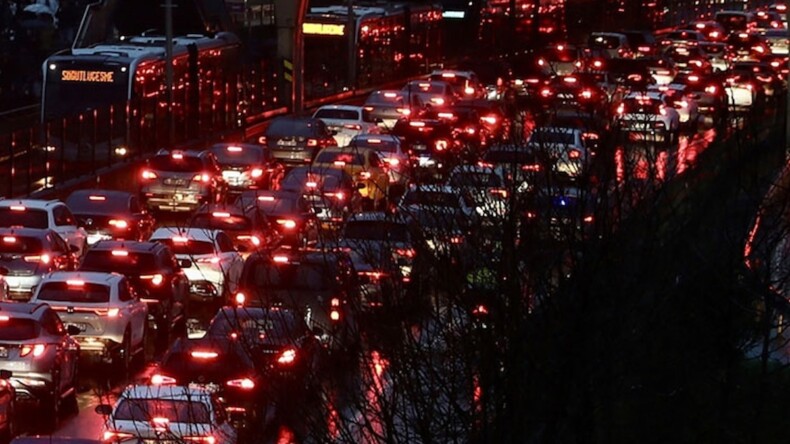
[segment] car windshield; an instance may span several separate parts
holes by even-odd
[[[347,223],[343,232],[343,238],[351,240],[381,241],[398,242],[409,242],[408,228],[406,224],[387,221],[351,221]]]
[[[107,196],[99,194],[81,194],[73,194],[68,197],[65,202],[68,208],[75,214],[89,214],[120,215],[130,213],[130,196],[126,195],[118,196]]]
[[[252,224],[251,219],[243,215],[233,214],[227,212],[217,211],[218,212],[196,214],[191,220],[190,225],[195,228],[201,228],[223,230],[252,230]]]
[[[40,328],[40,324],[33,319],[21,318],[17,318],[6,316],[0,316],[0,341],[20,341],[34,339],[39,336]]]
[[[500,187],[503,185],[499,176],[495,174],[487,172],[471,171],[465,171],[453,174],[450,179],[450,185],[457,188],[469,187],[478,188],[485,188]]]
[[[529,144],[537,145],[544,144],[574,144],[574,132],[545,130],[534,132],[530,138]]]
[[[113,419],[117,421],[126,421],[151,422],[153,418],[162,418],[173,423],[190,423],[207,424],[211,422],[210,412],[206,404],[202,402],[191,400],[125,398],[120,400],[113,414]]]
[[[303,120],[281,119],[274,119],[266,131],[266,135],[270,137],[309,137],[316,134],[315,128],[315,124],[313,121]]]
[[[330,164],[355,165],[360,166],[364,165],[364,156],[360,153],[356,153],[336,151],[321,151],[314,162],[318,164]]]
[[[174,254],[181,255],[206,255],[215,253],[214,247],[212,242],[206,241],[182,238],[178,236],[175,236],[175,241],[173,238],[153,239],[152,240],[162,243],[168,246]]]
[[[102,284],[84,282],[76,279],[74,281],[60,282],[48,282],[43,285],[37,295],[37,300],[44,301],[69,302],[86,303],[107,303],[110,299],[110,287]]]
[[[316,188],[322,190],[334,190],[341,187],[340,178],[334,174],[332,170],[326,169],[319,171],[304,169],[295,169],[288,173],[281,183],[281,188],[288,190],[302,190],[306,188]]]
[[[233,333],[240,334],[246,339],[255,343],[268,344],[283,344],[292,343],[304,335],[305,331],[299,327],[299,321],[293,313],[287,310],[266,310],[258,308],[240,308],[233,310],[221,310],[212,320],[206,335],[212,337],[226,337]]]
[[[595,36],[591,36],[588,43],[588,46],[593,49],[615,49],[619,47],[621,42],[617,36],[597,35]]]
[[[624,101],[623,112],[626,113],[631,113],[652,114],[656,115],[660,114],[660,101],[649,99],[628,99]]]
[[[259,147],[251,146],[223,145],[215,145],[208,150],[216,156],[217,160],[221,165],[236,166],[246,166],[261,163],[264,157],[263,149]]]
[[[0,227],[19,227],[43,229],[48,227],[48,213],[44,210],[32,209],[28,208],[22,209],[15,209],[15,207],[0,208]]]
[[[314,116],[316,118],[325,119],[348,120],[352,120],[356,121],[360,120],[359,110],[349,109],[319,109]]]
[[[360,139],[354,138],[349,144],[350,147],[366,148],[370,148],[380,152],[397,152],[398,143],[389,140],[383,139]]]
[[[201,159],[193,156],[163,155],[157,155],[152,158],[149,163],[149,167],[154,170],[172,172],[199,172],[203,170],[203,163]]]
[[[0,253],[35,253],[40,252],[43,248],[41,240],[37,238],[32,237],[8,235],[3,235],[0,244]]]
[[[300,262],[296,260],[283,263],[266,261],[261,260],[255,264],[253,272],[249,274],[248,284],[251,288],[275,290],[308,291],[325,291],[334,289],[336,285],[334,269],[329,262],[321,261]]]
[[[116,272],[126,275],[134,276],[134,275],[155,273],[159,271],[153,254],[135,252],[121,249],[115,250],[111,250],[89,249],[86,254],[80,267],[80,271],[93,271]]]

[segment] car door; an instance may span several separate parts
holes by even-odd
[[[234,247],[231,238],[224,232],[221,231],[217,233],[215,240],[215,247],[219,253],[221,268],[227,279],[227,289],[231,292],[235,292],[239,281],[243,265],[243,260],[240,254]]]
[[[138,296],[136,291],[127,279],[123,277],[118,285],[118,307],[122,313],[122,317],[130,319],[131,341],[133,345],[142,345],[144,339],[145,327],[147,320],[147,306]]]
[[[41,322],[42,328],[46,334],[57,341],[55,345],[58,349],[59,358],[58,362],[60,374],[60,386],[58,389],[60,393],[72,386],[76,375],[78,356],[77,354],[79,349],[74,340],[67,334],[66,329],[56,312],[51,309],[46,309],[42,315]]]
[[[52,211],[52,215],[54,224],[54,230],[70,244],[78,248],[77,254],[80,258],[84,253],[87,240],[87,235],[84,229],[77,226],[76,219],[67,207],[63,204],[59,204],[54,207]]]

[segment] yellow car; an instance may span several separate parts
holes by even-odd
[[[321,150],[316,157],[312,165],[313,169],[330,168],[342,169],[352,176],[361,197],[371,200],[374,205],[382,205],[387,197],[389,184],[388,164],[382,160],[376,150],[370,148],[354,147],[329,147]]]

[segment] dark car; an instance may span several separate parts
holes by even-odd
[[[548,246],[571,241],[580,241],[588,237],[594,226],[595,218],[595,196],[586,190],[571,186],[563,187],[537,187],[532,190],[525,201],[525,210],[522,215],[521,226],[521,236],[531,245],[544,245]]]
[[[251,255],[245,263],[245,267],[241,277],[240,290],[241,295],[237,294],[237,301],[247,306],[286,307],[308,315],[312,329],[319,328],[332,349],[340,349],[350,346],[357,336],[356,318],[359,308],[359,296],[354,265],[348,254],[341,249],[301,249],[280,248],[270,251],[262,251]]]
[[[313,117],[283,116],[272,120],[266,129],[264,135],[259,138],[259,143],[268,147],[274,159],[288,166],[297,166],[311,163],[318,151],[324,147],[337,145],[332,133],[322,120]]]
[[[381,90],[372,92],[365,101],[363,107],[363,120],[371,122],[376,122],[387,128],[391,128],[397,120],[403,117],[409,117],[413,112],[415,114],[423,108],[423,104],[417,95],[408,96],[405,92],[396,90]],[[408,101],[411,97],[411,103]]]
[[[15,390],[17,403],[28,403],[37,407],[36,414],[40,425],[44,426],[48,431],[54,429],[57,425],[61,408],[77,412],[77,370],[80,347],[78,342],[71,336],[79,333],[79,329],[75,326],[66,327],[58,315],[49,305],[41,303],[26,303],[0,302],[0,371],[12,371],[10,381]]]
[[[492,100],[482,99],[467,99],[457,101],[454,105],[453,109],[472,109],[476,111],[479,117],[481,125],[484,130],[484,140],[486,144],[490,144],[499,141],[507,140],[510,135],[510,130],[512,123],[511,116],[508,116],[504,108],[500,102]]]
[[[446,122],[452,126],[453,130],[453,138],[471,150],[470,153],[475,153],[485,144],[487,128],[482,123],[481,118],[476,109],[468,107],[460,108],[451,105],[441,109],[429,109],[420,115],[420,119],[431,120],[436,120]]]
[[[244,415],[248,421],[253,421],[259,413],[269,395],[294,396],[304,389],[305,383],[317,364],[317,358],[320,345],[305,321],[302,313],[279,307],[266,308],[241,306],[227,306],[220,309],[213,318],[204,337],[197,339],[180,338],[166,352],[157,373],[152,376],[151,382],[183,385],[194,384],[212,386],[221,394],[230,410]]]
[[[92,245],[101,240],[113,239],[122,240],[146,240],[152,232],[155,224],[155,219],[140,203],[138,196],[132,193],[121,191],[87,189],[73,191],[65,201],[67,205],[77,219],[78,225],[84,228],[88,236],[88,244]]]
[[[344,170],[332,168],[315,168],[306,166],[293,169],[285,177],[282,184],[282,190],[300,193],[314,211],[317,218],[325,225],[335,225],[342,222],[349,213],[360,207],[361,203],[361,198],[355,185],[353,177]]]
[[[218,202],[222,200],[226,191],[226,185],[220,168],[215,156],[209,152],[183,151],[175,150],[171,151],[160,150],[156,155],[147,161],[140,174],[140,194],[148,209],[167,211],[193,211],[205,202]]]
[[[635,58],[650,57],[656,54],[658,44],[652,32],[645,30],[622,30],[618,32],[625,35],[629,45],[632,49]]]
[[[41,281],[43,275],[53,271],[62,270],[72,270],[77,266],[78,262],[74,249],[67,244],[58,234],[51,230],[47,229],[15,228],[0,228],[0,268],[4,269],[6,275],[4,279],[7,286],[9,299],[17,301],[27,301],[32,297],[32,293]]]
[[[183,333],[186,326],[187,307],[189,295],[189,282],[171,250],[161,242],[101,241],[89,249],[80,266],[80,271],[115,272],[126,275],[148,306],[148,314],[156,331],[157,345],[163,349],[172,333],[178,335]]]
[[[409,156],[411,170],[415,179],[419,181],[442,181],[454,162],[460,161],[459,156],[463,149],[462,143],[456,138],[453,126],[446,121],[431,119],[402,119],[397,121],[391,133],[399,138],[402,146]]]
[[[594,114],[605,114],[608,98],[605,92],[592,79],[580,74],[569,75],[556,77],[540,90],[539,95],[544,109],[554,112],[561,110],[576,110]]]
[[[242,206],[260,213],[271,232],[277,239],[274,243],[290,245],[304,246],[317,240],[319,233],[319,222],[308,201],[299,192],[279,190],[275,191],[244,192],[236,202],[236,206]]]
[[[275,221],[269,221],[261,209],[254,205],[249,205],[242,207],[238,205],[220,204],[207,204],[200,208],[192,217],[189,223],[191,227],[221,230],[228,234],[233,241],[233,245],[241,252],[250,252],[270,244],[277,242],[280,236],[275,227]]]
[[[215,155],[229,190],[238,191],[249,189],[273,189],[277,187],[284,174],[284,166],[274,160],[269,148],[254,144],[238,143],[216,143],[207,150]]]

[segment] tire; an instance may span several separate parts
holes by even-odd
[[[41,413],[43,425],[45,431],[51,433],[55,431],[59,423],[61,402],[60,401],[60,393],[53,392],[46,399],[42,401],[42,409]],[[56,375],[53,379],[53,386],[56,388],[60,386],[60,376]]]
[[[128,327],[124,334],[123,341],[121,345],[118,349],[113,361],[113,366],[119,377],[126,379],[130,371],[132,358],[131,341],[131,336]]]
[[[3,442],[9,442],[16,436],[17,432],[17,426],[16,409],[14,401],[11,401],[8,408],[7,417],[7,423],[6,429],[2,432]]]

